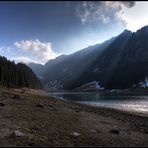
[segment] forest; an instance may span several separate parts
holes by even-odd
[[[7,59],[7,58],[0,56],[0,85],[5,87],[12,88],[19,88],[23,87],[34,88],[41,88],[41,83],[40,81],[34,73],[27,65],[20,63],[15,64],[14,61],[12,62],[8,60]]]

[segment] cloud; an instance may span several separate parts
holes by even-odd
[[[9,52],[14,49],[12,48],[14,47],[9,47],[1,46],[0,48],[0,52],[6,52],[4,53]]]
[[[110,7],[114,8],[121,9],[124,7],[130,8],[134,6],[135,6],[135,2],[133,1],[106,1],[105,4]]]
[[[33,62],[34,63],[38,63],[38,62],[27,57],[19,56],[21,57],[14,57],[9,60],[14,61],[17,63],[22,62],[20,63],[24,63],[28,65],[28,64]]]
[[[136,3],[135,7],[133,7],[130,9],[126,9],[122,15],[121,13],[121,18],[126,21],[127,25],[126,28],[132,31],[135,31],[146,25],[148,25],[148,2],[145,1],[141,2],[143,1],[139,2],[141,1],[137,2]]]
[[[135,4],[135,2],[131,1],[83,1],[85,2],[80,2],[76,8],[76,14],[80,19],[83,25],[84,23],[90,22],[99,21],[105,24],[109,23],[113,21],[123,21],[122,23],[124,24],[125,23],[124,20],[120,20],[122,19],[120,16],[124,11],[125,8],[130,8],[134,6]]]
[[[14,44],[18,49],[23,50],[23,51],[28,53],[28,52],[33,56],[37,58],[35,59],[39,59],[37,60],[41,62],[39,63],[46,63],[48,60],[53,59],[59,55],[53,51],[51,45],[51,43],[49,42],[42,42],[38,39],[34,39],[36,40],[28,40],[16,41]]]
[[[8,58],[9,59],[11,58],[9,57],[15,56],[15,49],[13,47],[5,46],[1,46],[0,49],[0,56],[4,56]]]

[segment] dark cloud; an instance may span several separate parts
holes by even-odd
[[[126,7],[130,8],[134,6],[135,6],[136,2],[134,1],[121,1],[121,3],[123,3]]]

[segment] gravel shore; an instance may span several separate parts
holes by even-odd
[[[40,90],[18,89],[8,89],[0,88],[0,120],[1,118],[0,127],[0,146],[127,146],[148,146],[148,117],[132,114],[125,112],[120,111],[113,109],[109,109],[98,107],[94,107],[77,103],[60,100],[51,97],[43,96],[44,92]]]

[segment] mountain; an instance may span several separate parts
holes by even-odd
[[[81,80],[86,81],[93,81],[94,79],[99,82],[104,88],[109,89],[124,89],[130,87],[134,84],[138,83],[140,81],[144,80],[148,73],[147,64],[148,66],[148,41],[147,43],[148,35],[148,26],[146,26],[137,31],[137,32],[133,33],[127,30],[126,30],[115,39],[104,51],[101,55],[100,58],[95,61],[90,68],[86,70],[87,75],[82,75],[78,81]],[[93,75],[92,71],[96,66],[102,72],[94,74]]]
[[[41,83],[38,79],[34,73],[29,67],[24,64],[20,63],[16,64],[15,63],[8,60],[4,57],[0,56],[0,85],[2,86],[16,88],[26,87],[31,88],[41,88]]]
[[[97,44],[93,46],[90,46],[84,49],[69,55],[64,55],[60,56],[53,60],[48,61],[45,65],[44,67],[43,80],[42,80],[44,84],[48,87],[53,87],[53,83],[54,85],[55,83],[56,89],[72,89],[73,87],[73,85],[85,71],[85,70],[89,68],[90,66],[101,53],[115,38],[113,38],[101,44]]]
[[[148,67],[147,69],[148,61],[148,26],[144,26],[144,27],[140,29],[136,32],[132,32],[128,30],[124,30],[120,35],[104,42],[101,44],[94,45],[69,55],[64,55],[60,56],[53,60],[49,60],[44,66],[44,70],[42,74],[43,79],[42,80],[46,87],[52,87],[55,89],[73,89],[81,86],[85,86],[85,84],[93,82],[98,82],[100,86],[106,89],[125,89],[131,87],[135,84],[139,84],[139,82],[144,81],[148,74]]]
[[[42,64],[34,63],[29,63],[28,67],[30,67],[32,69],[39,79],[42,79],[42,75],[44,71],[44,66]]]

